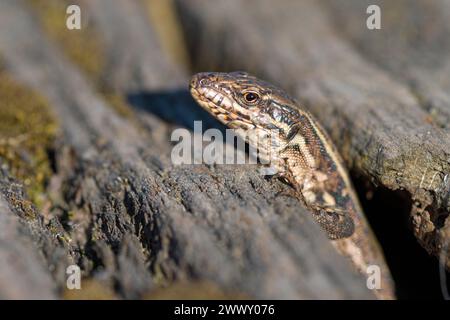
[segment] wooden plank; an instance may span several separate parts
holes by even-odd
[[[253,166],[174,166],[170,158],[171,146],[169,138],[173,125],[157,115],[149,114],[146,119],[122,118],[109,105],[74,64],[70,63],[57,47],[47,39],[26,7],[19,1],[0,3],[0,48],[7,70],[19,81],[46,96],[54,109],[63,130],[62,145],[56,152],[56,177],[61,183],[49,191],[59,192],[68,212],[73,214],[71,224],[65,226],[73,247],[83,254],[79,259],[85,275],[105,283],[120,297],[141,297],[159,285],[182,281],[205,281],[215,285],[225,292],[237,292],[251,298],[285,298],[326,299],[374,298],[367,288],[364,278],[354,273],[346,261],[336,253],[323,233],[297,199],[287,195],[289,188],[276,180],[265,180]],[[143,60],[132,60],[127,68],[108,69],[119,90],[128,90],[124,79],[130,79],[130,74],[115,77],[114,72],[133,72]],[[178,100],[179,105],[170,116],[177,122],[199,109],[184,97]],[[143,57],[158,53],[151,45],[141,46]],[[153,73],[164,75],[167,71],[164,64],[152,65]],[[154,84],[144,81],[136,86],[150,91]],[[162,102],[164,108],[172,108],[172,102]],[[142,34],[129,25],[131,34]],[[126,3],[117,1],[118,10]]]

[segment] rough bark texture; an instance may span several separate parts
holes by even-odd
[[[24,197],[21,185],[9,177],[5,169],[0,169],[0,288],[0,299],[51,299],[56,297],[55,286],[48,269],[52,263],[64,264],[65,256],[60,254],[59,246],[43,224],[42,219],[36,211],[31,202]],[[45,262],[41,254],[55,255],[49,258],[49,266]],[[58,277],[58,271],[53,274]]]
[[[439,255],[450,239],[450,178],[449,85],[449,50],[450,6],[448,1],[278,1],[275,6],[273,1],[180,1],[178,5],[194,65],[197,70],[228,70],[243,69],[276,83],[290,92],[325,125],[354,174],[389,190],[402,190],[409,200],[404,200],[405,207],[411,204],[410,219],[413,232],[423,247],[431,254]],[[369,4],[379,4],[382,10],[382,29],[373,31],[366,28],[366,9]],[[446,265],[450,268],[450,255],[446,254]]]
[[[53,159],[54,174],[46,189],[54,197],[45,215],[32,207],[27,210],[31,217],[25,218],[23,205],[27,200],[19,184],[10,178],[6,170],[0,172],[0,296],[18,298],[39,297],[44,298],[71,297],[65,288],[65,267],[72,263],[80,264],[85,278],[84,287],[94,291],[80,297],[158,297],[158,290],[175,282],[193,283],[185,298],[199,296],[197,290],[204,290],[203,282],[217,289],[209,298],[222,297],[218,292],[231,296],[258,298],[373,298],[362,276],[355,274],[345,259],[337,254],[307,211],[296,198],[289,195],[289,187],[277,180],[263,178],[254,166],[172,166],[170,134],[174,127],[183,126],[191,128],[193,119],[204,120],[205,126],[218,126],[189,97],[185,89],[172,90],[180,84],[187,85],[187,75],[166,59],[151,31],[140,3],[128,1],[89,1],[90,19],[102,39],[105,64],[102,83],[127,97],[135,109],[121,117],[98,90],[99,86],[64,54],[64,50],[45,33],[27,2],[6,0],[0,2],[0,51],[6,70],[21,84],[31,88],[47,98],[60,124],[61,134],[55,147]],[[213,28],[211,22],[238,13],[227,8],[222,15],[201,16],[201,8],[189,0],[190,17]],[[358,128],[348,119],[352,154],[357,154],[359,138],[354,137],[365,128]],[[282,50],[272,43],[261,48],[263,38],[257,31],[254,50]],[[280,72],[278,78],[268,72],[271,78],[282,79],[276,56],[271,69]],[[406,89],[395,94],[412,104]],[[374,141],[369,151],[382,142],[374,130]],[[229,33],[239,44],[245,34]],[[275,7],[267,3],[261,6],[270,14]],[[320,94],[312,86],[310,98]],[[321,78],[318,72],[314,85],[319,86]],[[363,117],[375,127],[379,122]],[[338,112],[341,122],[347,109]],[[363,108],[354,102],[348,108]],[[288,87],[299,84],[295,77]],[[234,29],[218,30],[225,35]],[[346,95],[344,90],[341,99],[343,107]],[[263,58],[260,66],[270,66]],[[355,69],[368,67],[362,62]],[[131,18],[121,16],[135,12]],[[236,50],[235,44],[230,44],[230,50]],[[256,20],[254,27],[263,25]],[[290,66],[298,66],[299,59]],[[180,297],[175,293],[169,297]]]

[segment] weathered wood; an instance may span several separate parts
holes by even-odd
[[[199,1],[179,1],[179,12],[184,25],[194,65],[197,70],[227,70],[244,69],[269,80],[288,90],[325,125],[351,169],[357,175],[389,190],[404,190],[413,203],[410,216],[414,233],[425,249],[436,256],[450,239],[449,197],[450,193],[450,134],[448,128],[449,101],[448,62],[448,37],[450,8],[447,1],[422,2],[418,1],[382,2],[382,31],[370,31],[365,27],[367,6],[378,1],[279,1],[276,5],[271,1]],[[450,253],[445,263],[450,267]]]
[[[13,179],[11,179],[5,169],[0,168],[0,299],[54,299],[56,295],[56,288],[49,270],[53,265],[55,277],[58,273],[57,266],[65,263],[64,250],[56,244],[55,238],[47,229],[42,222],[42,218],[37,212],[31,202],[24,197],[22,185]],[[44,258],[44,254],[49,255]]]
[[[47,97],[57,116],[64,134],[56,151],[56,172],[48,191],[60,195],[62,202],[59,209],[51,211],[56,219],[61,220],[72,249],[81,253],[73,256],[82,267],[84,276],[101,282],[120,297],[133,298],[152,292],[158,285],[181,281],[199,280],[214,284],[226,292],[237,292],[253,298],[374,298],[366,287],[364,278],[354,273],[348,263],[336,253],[323,233],[297,199],[288,195],[290,188],[275,179],[266,181],[253,166],[173,166],[170,160],[170,133],[174,123],[189,125],[193,113],[208,119],[187,97],[187,92],[165,101],[164,95],[147,92],[160,86],[147,78],[134,76],[134,72],[152,61],[143,58],[160,54],[155,43],[139,46],[141,59],[127,59],[120,56],[129,50],[104,50],[110,61],[126,61],[126,67],[117,68],[109,63],[104,71],[114,79],[112,86],[128,94],[138,106],[138,116],[120,117],[96,91],[82,72],[45,36],[28,8],[20,1],[1,1],[0,6],[0,51],[5,61],[5,66],[16,79]],[[127,45],[132,46],[134,41],[148,41],[138,29],[140,25],[124,23],[122,32],[131,36]],[[157,58],[149,70],[158,76],[167,75],[171,67]],[[114,9],[106,8],[109,17],[131,5],[127,2],[117,1]],[[164,78],[169,87],[177,82]],[[62,280],[56,283],[60,289],[65,288]],[[133,86],[128,87],[128,79],[133,79]],[[168,113],[158,108],[174,109]],[[133,40],[133,34],[142,35]],[[120,38],[110,41],[120,43]]]
[[[161,47],[154,29],[149,24],[147,10],[142,1],[128,1],[124,2],[119,0],[96,0],[94,1],[86,1],[83,7],[89,14],[91,24],[95,26],[101,38],[105,53],[106,65],[103,71],[103,78],[104,84],[122,92],[135,92],[147,89],[158,90],[186,86],[186,75],[181,71],[180,66],[175,65]]]

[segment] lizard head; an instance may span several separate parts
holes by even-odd
[[[280,89],[247,73],[238,71],[239,72],[223,73],[211,72],[199,73],[193,76],[190,83],[190,91],[195,100],[205,109],[224,124],[234,129],[251,129],[256,127],[264,129],[283,129],[289,126],[292,121],[299,116],[292,107],[296,103],[290,98]]]

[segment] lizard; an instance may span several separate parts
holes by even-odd
[[[342,158],[326,132],[312,114],[300,106],[298,102],[281,89],[242,71],[228,73],[206,72],[195,74],[190,81],[190,92],[196,102],[214,117],[231,129],[236,129],[237,134],[256,149],[264,149],[258,155],[266,158],[278,176],[292,186],[301,200],[312,213],[314,218],[325,232],[338,252],[348,257],[359,272],[366,274],[369,265],[378,265],[382,271],[382,288],[374,293],[381,298],[394,298],[389,270],[385,264],[383,256],[367,223]]]

